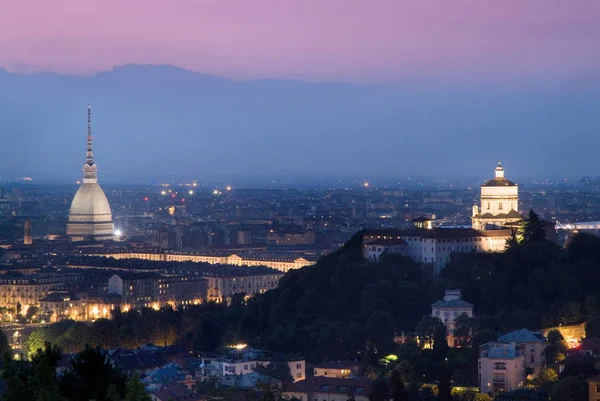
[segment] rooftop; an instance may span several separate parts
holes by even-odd
[[[368,395],[371,389],[372,381],[368,379],[360,378],[350,378],[344,379],[340,378],[318,377],[313,377],[306,380],[299,381],[288,385],[284,387],[284,393],[316,393],[339,394],[345,397],[350,394],[357,395]]]
[[[506,334],[499,337],[498,340],[500,342],[510,342],[525,343],[538,342],[545,343],[542,333],[538,332],[534,332],[527,329],[519,329]]]

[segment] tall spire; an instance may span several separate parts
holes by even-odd
[[[92,147],[92,140],[93,140],[91,128],[91,106],[88,106],[87,135],[87,145],[86,162],[83,167],[83,183],[97,183],[97,167],[94,161]]]
[[[91,166],[94,165],[93,153],[92,148],[92,144],[93,136],[92,138],[91,119],[91,106],[88,105],[87,124],[87,154],[86,161],[87,165]]]

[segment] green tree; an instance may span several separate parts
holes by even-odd
[[[8,359],[12,358],[12,349],[5,334],[1,329],[0,331],[0,356],[2,356],[2,358],[8,358]]]
[[[452,401],[450,382],[452,373],[451,368],[444,361],[440,366],[438,376],[439,383],[438,386],[438,398],[437,396],[438,401]]]
[[[435,330],[434,336],[433,351],[433,355],[437,360],[441,362],[446,356],[448,351],[447,332],[446,327],[442,324],[437,324]]]
[[[571,376],[560,380],[552,386],[551,395],[551,400],[564,401],[585,401],[588,399],[586,383],[579,377],[575,376]]]
[[[32,359],[33,372],[31,385],[33,386],[33,399],[36,401],[62,401],[63,399],[59,392],[59,385],[56,370],[57,364],[61,357],[61,352],[59,348],[46,342],[44,350],[38,350]]]
[[[490,396],[484,393],[476,393],[474,397],[473,401],[490,401],[492,400]]]
[[[413,366],[410,362],[406,360],[401,360],[398,364],[393,370],[398,374],[400,379],[405,383],[409,383],[413,381],[415,377],[415,370]]]
[[[433,344],[435,339],[436,333],[439,333],[440,324],[443,328],[444,326],[442,322],[439,318],[426,315],[422,317],[422,318],[417,325],[416,330],[417,335],[419,339],[420,344],[424,347],[429,348],[433,348]]]
[[[288,362],[282,358],[277,358],[270,361],[269,365],[256,367],[255,370],[256,371],[267,376],[285,383],[293,382],[293,377],[292,377]]]
[[[19,401],[23,400],[44,401],[62,401],[59,391],[56,369],[57,364],[61,356],[60,350],[49,343],[45,343],[43,349],[38,349],[34,354],[30,355],[31,361],[16,361],[5,359],[6,366],[3,375],[7,385],[3,396],[3,400],[8,401]]]
[[[390,387],[386,379],[379,379],[375,380],[372,384],[370,394],[368,394],[369,401],[387,401],[390,393]]]
[[[107,395],[106,400],[109,401],[121,401],[121,396],[118,391],[115,385],[110,385],[107,391]]]
[[[472,346],[474,326],[474,319],[463,313],[456,318],[455,323],[456,327],[454,331],[454,336],[457,342],[460,347],[467,348]]]
[[[282,394],[280,387],[276,384],[265,381],[259,381],[257,384],[257,388],[260,393],[260,401],[280,401]]]
[[[39,312],[39,308],[35,306],[31,305],[29,305],[25,317],[28,322],[32,322],[34,320],[34,316],[36,318],[39,316],[37,316]]]
[[[144,386],[140,379],[139,375],[135,374],[127,381],[126,392],[126,396],[124,401],[151,401],[151,397],[146,391]]]
[[[547,342],[548,344],[544,352],[545,352],[546,363],[551,366],[556,366],[558,363],[566,358],[567,345],[560,331],[554,329],[550,330],[547,336]]]
[[[532,243],[547,242],[547,235],[545,231],[541,221],[536,213],[532,210],[530,210],[528,216],[523,223],[522,230],[522,243],[528,244]]]
[[[396,344],[393,342],[395,333],[394,326],[394,321],[391,314],[377,309],[366,321],[364,331],[365,339],[374,345],[376,352],[383,356],[393,352]]]
[[[596,315],[587,321],[585,325],[586,337],[600,337],[600,315]]]
[[[516,230],[512,230],[511,235],[506,241],[505,246],[505,251],[509,251],[518,247],[519,243]]]
[[[550,391],[555,382],[559,379],[555,369],[550,368],[546,367],[542,368],[538,376],[534,378],[532,384],[538,389],[543,390]]]
[[[406,391],[404,381],[401,373],[397,370],[393,370],[390,379],[390,395],[393,401],[404,401],[408,400],[408,394]]]
[[[24,346],[24,350],[25,354],[31,357],[39,350],[43,350],[44,346],[47,341],[47,336],[44,328],[38,328],[30,333],[25,342]]]
[[[93,348],[88,345],[85,349],[76,355],[71,361],[72,369],[63,376],[60,384],[62,393],[71,400],[76,401],[84,401],[92,399],[98,401],[108,401],[108,391],[112,386],[122,396],[125,390],[125,380],[121,374],[116,370],[110,362],[105,352],[98,348]]]

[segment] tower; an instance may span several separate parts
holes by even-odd
[[[32,222],[30,218],[25,219],[24,227],[24,231],[23,244],[26,245],[32,245],[33,241],[32,240]]]
[[[519,208],[518,185],[505,178],[504,169],[499,161],[495,171],[495,177],[481,185],[480,206],[473,206],[472,223],[472,227],[479,230],[497,229],[506,228],[505,224],[521,220],[522,218],[519,212]]]
[[[91,107],[88,105],[87,116],[87,138],[86,161],[83,167],[83,182],[74,197],[71,205],[67,227],[67,234],[72,240],[77,241],[90,239],[103,240],[107,240],[114,239],[114,224],[112,220],[112,214],[109,203],[103,190],[98,184],[97,167],[94,160],[93,151],[93,140],[91,124]]]

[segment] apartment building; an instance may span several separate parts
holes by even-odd
[[[522,387],[525,383],[526,376],[525,363],[525,354],[526,348],[524,344],[500,342],[494,341],[482,345],[479,349],[478,372],[479,387],[481,392],[493,394],[500,392],[512,391]]]
[[[527,329],[519,329],[498,337],[499,342],[519,344],[525,346],[525,362],[526,374],[535,376],[539,374],[544,364],[543,355],[546,344],[545,339],[541,332],[534,332]]]
[[[257,294],[261,294],[272,289],[277,288],[279,281],[283,275],[282,273],[273,269],[265,268],[247,269],[232,268],[230,269],[223,269],[217,272],[206,272],[202,273],[202,277],[207,280],[207,297],[208,301],[223,302],[230,303],[232,295],[242,293],[249,296]]]

